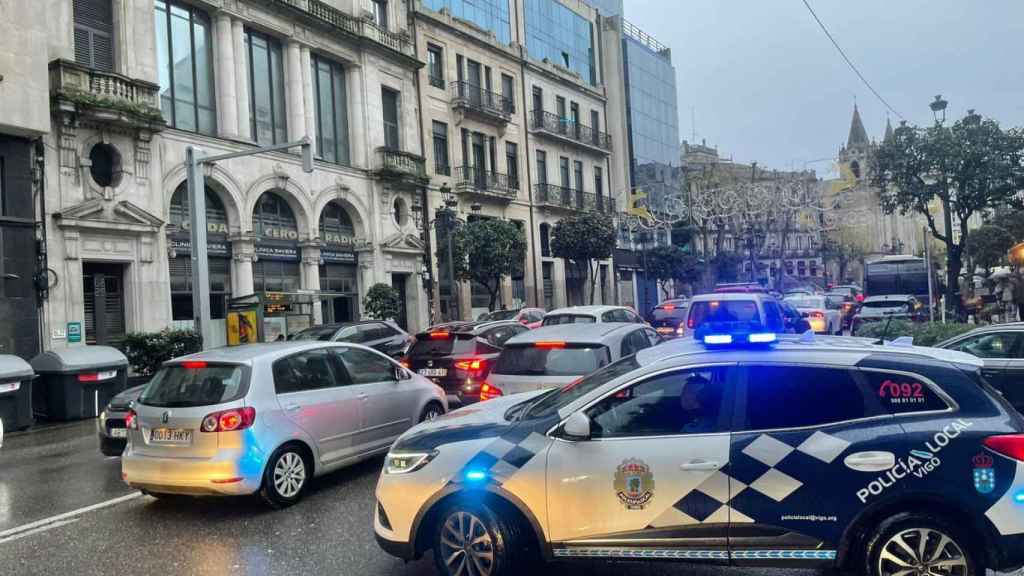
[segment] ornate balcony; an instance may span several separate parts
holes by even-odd
[[[514,100],[499,94],[463,81],[454,81],[449,84],[452,106],[456,110],[481,120],[504,126],[508,123],[515,112]]]
[[[50,62],[49,66],[51,99],[54,109],[62,113],[75,115],[77,119],[102,124],[157,131],[161,130],[166,126],[159,105],[159,85],[142,80],[133,79],[116,73],[97,70],[66,60],[59,59]]]
[[[611,214],[615,214],[615,200],[609,197],[551,184],[535,184],[534,189],[534,202],[538,205],[546,207],[575,211],[593,211]]]
[[[554,113],[538,110],[532,110],[530,116],[530,129],[536,133],[549,136],[557,140],[603,154],[609,154],[612,148],[611,136],[587,126],[573,122],[569,117],[561,117]]]
[[[382,179],[413,184],[424,184],[430,180],[426,171],[425,159],[421,156],[408,152],[382,147],[377,149],[377,155],[376,166],[374,171],[377,177]]]
[[[473,167],[462,166],[454,168],[455,191],[461,194],[473,195],[507,202],[517,198],[519,182],[505,174],[477,169]]]
[[[273,0],[276,4],[303,14],[308,18],[331,27],[337,31],[360,40],[370,42],[378,46],[383,47],[410,58],[415,58],[413,45],[407,34],[389,31],[379,27],[374,22],[348,14],[320,0]]]

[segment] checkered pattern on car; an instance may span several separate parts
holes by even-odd
[[[733,522],[738,523],[751,523],[756,521],[750,516],[760,510],[769,510],[785,500],[804,485],[800,477],[811,478],[816,473],[815,468],[830,464],[850,446],[850,442],[819,431],[802,435],[798,444],[791,445],[768,434],[759,434],[737,450],[738,446],[733,447],[727,473],[719,469],[655,519],[649,527],[655,528],[685,525]],[[788,438],[792,441],[793,435],[788,433]]]
[[[482,471],[486,473],[490,482],[500,485],[509,479],[549,444],[550,440],[545,436],[528,428],[515,428],[496,438],[467,462],[457,475],[453,477],[452,482],[461,482],[468,471]]]

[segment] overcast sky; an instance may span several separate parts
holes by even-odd
[[[670,47],[677,75],[680,138],[690,140],[693,132],[740,162],[756,161],[765,168],[802,168],[806,162],[821,175],[830,170],[830,162],[817,160],[835,156],[847,136],[855,97],[870,137],[881,139],[886,121],[886,110],[843,61],[800,0],[625,0],[625,18]],[[969,107],[998,120],[1005,127],[1024,125],[1024,0],[808,0],[850,58],[881,95],[911,123],[933,122],[928,103],[940,92],[950,103],[947,115],[958,119]],[[895,127],[899,119],[890,114]],[[691,106],[696,120],[691,123]]]

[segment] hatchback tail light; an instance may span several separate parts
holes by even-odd
[[[216,412],[209,414],[203,418],[201,426],[201,432],[226,432],[242,430],[250,427],[254,422],[256,414],[255,408],[251,407],[243,407],[239,408]]]
[[[487,361],[484,359],[467,359],[465,360],[461,360],[454,363],[455,368],[460,370],[473,372],[477,372],[485,369],[487,365]]]
[[[133,409],[129,409],[126,415],[125,420],[125,425],[127,429],[136,430],[138,429],[137,414]]]
[[[681,322],[675,331],[678,336],[682,336],[685,335],[686,329],[686,324],[685,322]]]
[[[1008,435],[992,436],[984,439],[983,444],[988,448],[997,453],[1019,461],[1024,461],[1024,434],[1016,434],[1012,435]]]
[[[484,401],[502,396],[503,396],[503,391],[498,387],[491,385],[485,382],[480,389],[480,401]]]

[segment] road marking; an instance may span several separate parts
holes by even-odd
[[[4,538],[0,538],[0,544],[1,544],[23,538],[31,535],[77,522],[80,518],[72,518],[58,521],[42,526],[37,527],[33,529],[26,530]]]
[[[65,520],[79,516],[89,512],[116,505],[142,496],[142,492],[134,492],[129,494],[102,502],[43,519],[2,531],[0,531],[0,543],[13,539],[12,536],[19,535],[25,532],[36,531],[42,527],[50,528],[52,524],[60,523]]]

